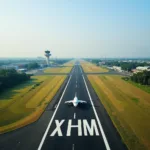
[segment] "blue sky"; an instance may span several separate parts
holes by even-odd
[[[0,0],[0,57],[32,57],[43,56],[43,52],[47,49],[51,50],[53,57],[125,57],[150,57],[150,1],[142,0],[141,1],[137,0],[20,0]]]

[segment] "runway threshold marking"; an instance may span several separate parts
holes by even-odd
[[[95,115],[97,121],[101,132],[102,136],[106,149],[106,150],[110,150],[110,147],[105,134],[103,128],[101,124],[101,122],[98,116],[95,108],[94,107],[93,101],[90,94],[87,84],[83,75],[82,76],[84,81],[87,91],[91,104]]]
[[[53,136],[57,133],[58,133],[58,136],[63,136],[62,132],[60,126],[61,128],[61,126],[64,122],[66,120],[61,120],[61,121],[60,123],[57,119],[56,121],[55,119],[56,127],[52,134],[50,135]]]
[[[91,119],[90,123],[88,120],[84,119],[83,120],[79,119],[77,120],[77,124],[73,124],[73,120],[71,119],[67,120],[63,119],[64,120],[55,120],[55,124],[56,126],[55,128],[50,135],[52,137],[56,136],[57,134],[60,137],[65,136],[69,136],[70,138],[72,131],[72,130],[77,129],[76,132],[77,130],[77,135],[80,136],[99,136],[100,134],[98,130],[98,125],[97,127],[96,121],[95,119]],[[62,127],[64,123],[67,123],[67,130],[62,132]]]
[[[57,107],[54,112],[52,118],[51,118],[46,130],[42,139],[39,145],[38,150],[41,150],[42,147],[47,135],[51,125],[55,116],[61,102],[63,97],[70,82],[72,76],[71,75],[64,90],[57,106]]]

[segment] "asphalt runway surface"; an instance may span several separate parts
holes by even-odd
[[[81,67],[78,63],[77,65],[75,65],[67,79],[59,91],[56,95],[53,100],[48,106],[46,110],[38,121],[30,125],[25,127],[0,136],[0,150],[64,150],[84,150],[82,149],[91,150],[125,150],[126,148],[119,135],[116,129],[112,123],[107,113],[89,82],[86,76],[83,72]],[[87,101],[87,104],[79,104],[79,107],[73,107],[72,105],[64,104],[65,101],[74,99],[75,93],[79,100]]]

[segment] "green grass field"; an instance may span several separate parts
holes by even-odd
[[[63,64],[63,66],[73,67],[75,63],[75,61],[73,60],[71,61],[70,61],[66,63]]]
[[[121,76],[113,75],[103,75],[99,76],[93,75],[95,76],[90,75],[88,78],[103,104],[111,118],[113,122],[120,134],[123,140],[126,144],[129,150],[146,150],[150,149],[150,122],[149,118],[150,114],[150,94],[123,80]]]
[[[133,82],[130,80],[126,81],[133,85],[143,90],[148,93],[150,93],[150,86],[148,85],[142,85],[138,83]]]
[[[105,67],[96,66],[96,65],[86,61],[80,61],[80,63],[84,71],[84,72],[89,73],[87,72],[91,73],[94,72],[92,73],[104,72],[108,72],[108,69],[104,68]]]
[[[44,73],[69,73],[71,71],[72,67],[73,66],[69,66],[65,67],[61,67],[53,68],[48,68],[44,70]]]
[[[49,68],[45,69],[44,72],[45,73],[70,73],[70,72],[74,65],[75,61],[73,60],[71,61],[70,61],[66,63],[64,63],[61,67]]]
[[[54,96],[60,87],[64,80],[65,80],[66,76],[34,76],[33,75],[32,80],[1,93],[0,98],[0,133],[3,133],[23,126],[33,122],[37,120],[40,116],[44,110],[47,105]]]

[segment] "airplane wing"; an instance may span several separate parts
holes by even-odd
[[[65,103],[69,103],[67,104],[74,102],[71,100],[67,101],[65,101]]]
[[[79,103],[87,103],[87,102],[82,100],[78,100]]]

